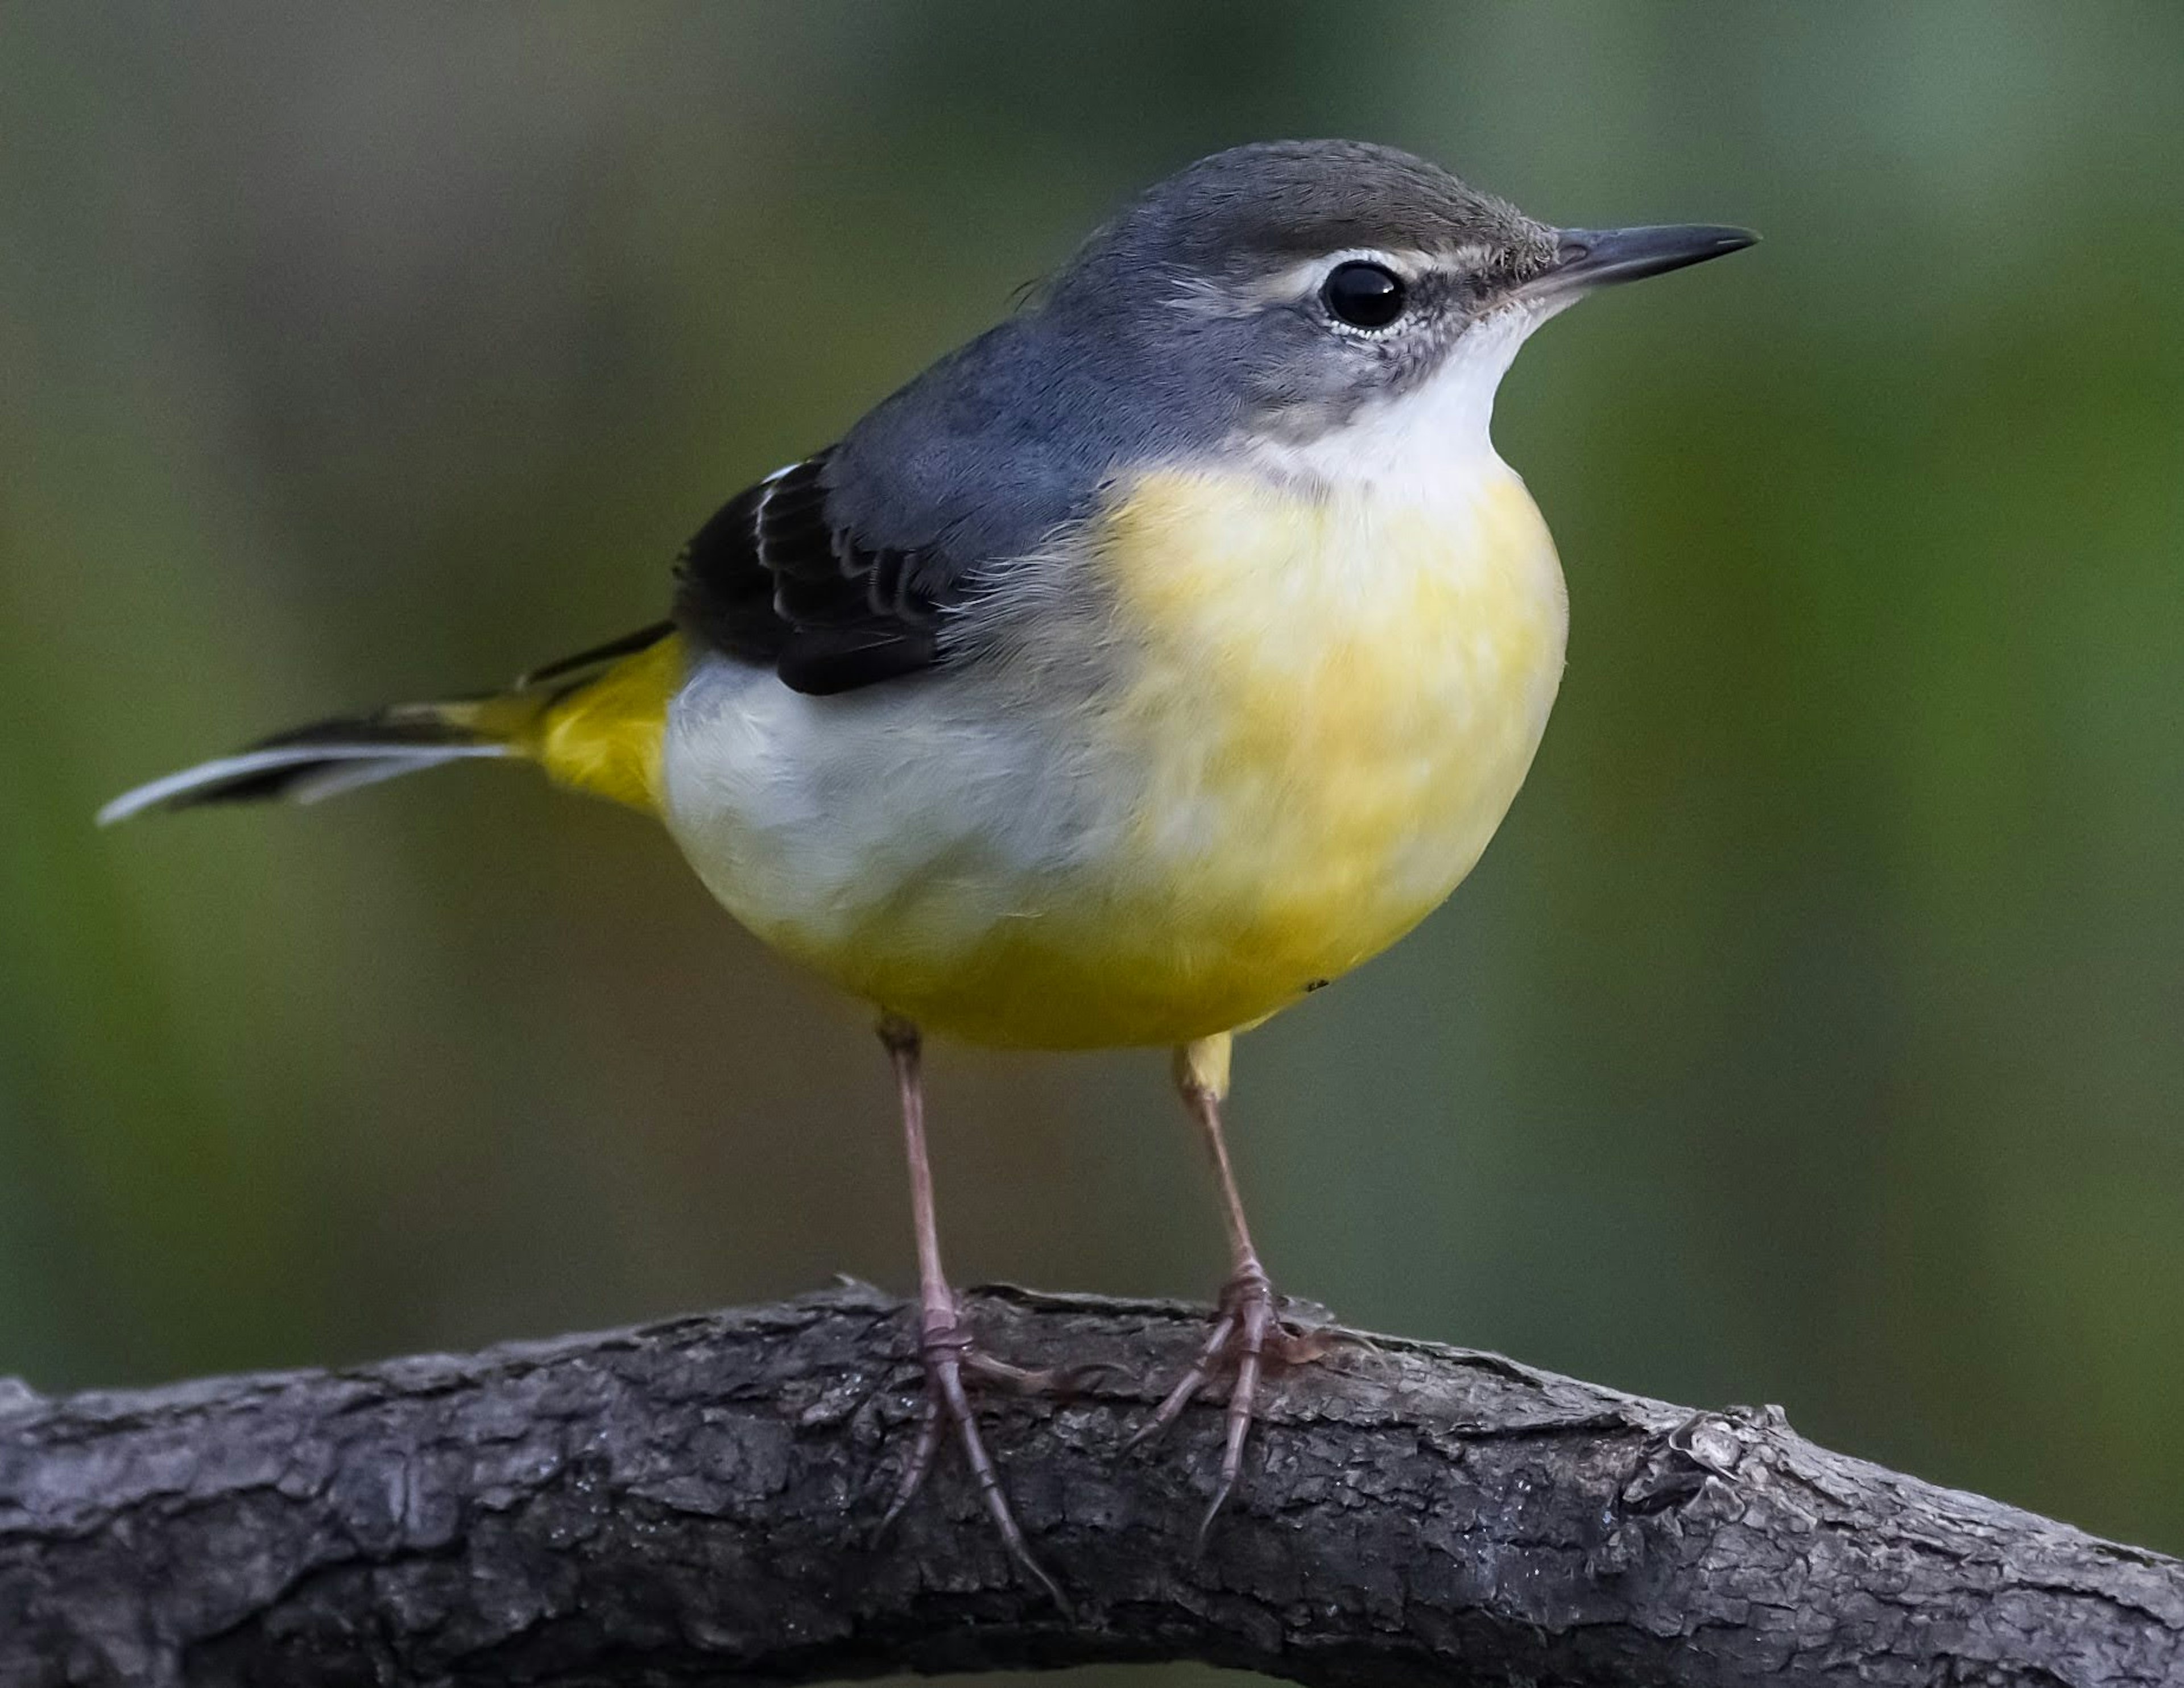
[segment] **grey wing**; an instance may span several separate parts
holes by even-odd
[[[1117,462],[1144,461],[1180,448],[1189,419],[1158,381],[1115,382],[1074,343],[1042,332],[1036,313],[1013,319],[961,348],[875,408],[834,447],[777,473],[726,505],[688,545],[682,560],[677,619],[699,638],[744,660],[772,666],[786,685],[810,694],[840,692],[937,666],[951,660],[943,627],[950,610],[968,604],[985,585],[1092,507]]]

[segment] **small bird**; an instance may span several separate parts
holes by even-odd
[[[670,618],[477,697],[386,708],[293,730],[128,792],[100,816],[255,799],[316,799],[448,761],[499,757],[656,816],[718,901],[761,940],[873,1006],[900,1094],[918,1261],[924,1412],[888,1517],[911,1501],[951,1430],[995,1526],[1025,1571],[1054,1590],[1015,1520],[967,1396],[966,1379],[1038,1383],[976,1345],[942,1264],[923,1117],[920,1037],[927,1030],[986,1045],[1050,1049],[1168,1047],[1177,1089],[1212,1159],[1232,1266],[1201,1349],[1140,1434],[1169,1425],[1206,1385],[1227,1382],[1223,1438],[1207,1524],[1238,1482],[1262,1369],[1312,1348],[1287,1327],[1248,1227],[1222,1133],[1233,1039],[1392,944],[1444,900],[1475,864],[1532,764],[1563,670],[1567,597],[1542,516],[1489,439],[1496,386],[1529,334],[1587,291],[1723,256],[1757,238],[1730,226],[1555,229],[1406,152],[1351,141],[1249,144],[1204,159],[1150,189],[1098,230],[1022,309],[880,403],[833,444],[772,473],[714,514],[681,554]]]

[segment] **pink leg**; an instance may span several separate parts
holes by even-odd
[[[1128,1444],[1134,1448],[1170,1426],[1217,1373],[1234,1368],[1224,1413],[1224,1442],[1216,1489],[1197,1531],[1200,1546],[1239,1479],[1262,1371],[1269,1356],[1291,1363],[1317,1357],[1316,1345],[1287,1333],[1279,1322],[1272,1285],[1253,1245],[1224,1140],[1221,1106],[1227,1089],[1230,1039],[1225,1035],[1184,1046],[1176,1052],[1175,1078],[1178,1090],[1201,1132],[1219,1186],[1231,1251],[1232,1272],[1219,1297],[1215,1323],[1195,1360]]]
[[[928,1389],[918,1436],[881,1529],[884,1530],[909,1503],[933,1466],[946,1426],[953,1426],[985,1508],[1016,1562],[1060,1604],[1063,1600],[1058,1585],[1034,1557],[1011,1509],[969,1406],[963,1382],[964,1370],[1035,1388],[1044,1379],[977,1354],[944,1273],[939,1251],[933,1183],[924,1132],[920,1036],[914,1024],[890,1015],[881,1021],[879,1033],[891,1057],[898,1083],[908,1161],[920,1279],[919,1345]]]

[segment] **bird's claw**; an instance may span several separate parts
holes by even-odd
[[[1311,1333],[1290,1329],[1282,1323],[1270,1281],[1255,1260],[1243,1265],[1223,1289],[1212,1326],[1193,1362],[1123,1449],[1126,1456],[1164,1433],[1217,1373],[1232,1372],[1224,1412],[1223,1446],[1214,1491],[1195,1534],[1195,1551],[1202,1552],[1212,1525],[1239,1480],[1262,1378],[1268,1364],[1295,1365],[1312,1362],[1327,1351],[1325,1340]]]
[[[1058,1606],[1068,1604],[1059,1585],[1034,1556],[1011,1507],[972,1412],[964,1383],[965,1372],[983,1380],[1001,1383],[1021,1394],[1048,1393],[1066,1386],[1062,1381],[1089,1368],[1035,1372],[985,1356],[978,1347],[953,1307],[928,1310],[921,1319],[919,1350],[925,1376],[925,1390],[916,1437],[893,1497],[874,1533],[875,1540],[885,1535],[919,1490],[936,1462],[944,1430],[952,1425],[983,1506],[1012,1558]]]

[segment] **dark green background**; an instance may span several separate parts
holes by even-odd
[[[501,770],[432,776],[309,812],[216,813],[101,834],[89,814],[120,787],[291,721],[387,697],[475,687],[656,616],[676,546],[729,493],[808,447],[996,314],[1123,195],[1203,151],[1250,137],[1356,133],[1424,150],[1554,221],[1738,220],[1767,234],[1758,252],[1586,305],[1528,349],[1505,390],[1496,436],[1557,528],[1574,600],[1569,675],[1535,772],[1479,873],[1416,938],[1241,1046],[1235,1148],[1277,1279],[1362,1324],[1461,1340],[1685,1402],[1774,1401],[1821,1440],[2173,1552],[2184,1549],[2184,9],[2118,6],[653,6],[116,8],[54,3],[0,12],[0,1368],[53,1388],[480,1343],[797,1290],[838,1269],[905,1286],[911,1256],[884,1070],[861,1016],[740,935],[644,822]],[[1211,1193],[1153,1055],[1019,1060],[943,1049],[934,1074],[943,1220],[960,1273],[1120,1291],[1210,1293],[1223,1265]]]

